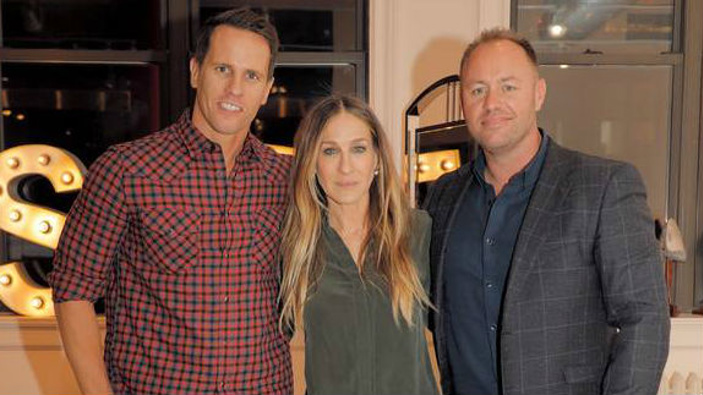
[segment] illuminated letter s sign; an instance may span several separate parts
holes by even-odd
[[[66,151],[46,145],[26,145],[9,149],[0,153],[0,229],[23,239],[52,249],[56,248],[65,220],[64,214],[58,211],[35,205],[22,199],[17,189],[20,180],[25,177],[37,174],[48,178],[57,193],[69,192],[79,190],[82,186],[85,167],[79,159]],[[40,287],[28,276],[23,262],[11,262],[0,265],[0,301],[18,314],[30,316],[48,316],[54,313],[50,288]]]

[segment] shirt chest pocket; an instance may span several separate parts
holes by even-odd
[[[254,257],[257,262],[272,262],[277,255],[280,242],[280,227],[283,216],[283,210],[279,207],[268,207],[262,210],[255,216],[256,230],[254,236]]]
[[[175,272],[187,267],[191,267],[197,264],[199,254],[200,218],[198,214],[184,209],[161,208],[145,210],[140,213],[142,240],[142,246],[147,263],[167,272]]]

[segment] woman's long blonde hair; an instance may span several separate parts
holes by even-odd
[[[325,254],[321,241],[323,214],[327,209],[326,197],[316,178],[316,167],[322,131],[332,117],[342,112],[356,116],[368,125],[379,162],[378,173],[370,187],[370,200],[368,218],[369,232],[362,247],[361,259],[370,256],[375,258],[373,265],[387,284],[392,304],[393,315],[397,325],[401,315],[408,325],[412,325],[417,306],[429,306],[430,302],[419,278],[416,268],[409,251],[412,226],[409,206],[390,156],[390,148],[380,123],[367,104],[356,98],[345,96],[331,96],[317,103],[301,122],[295,137],[295,156],[292,174],[291,200],[285,216],[281,247],[283,270],[280,295],[282,305],[281,328],[294,329],[296,321],[300,322],[309,293],[313,288],[324,268]],[[376,251],[366,251],[373,239]]]

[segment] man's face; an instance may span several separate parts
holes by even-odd
[[[252,32],[222,25],[215,28],[211,37],[209,49],[201,64],[193,58],[190,62],[191,86],[197,90],[192,119],[193,125],[210,140],[219,141],[231,135],[246,134],[261,105],[265,104],[273,81],[267,79],[270,56],[270,49],[265,38]]]
[[[486,152],[496,155],[522,149],[530,141],[529,136],[533,133],[539,133],[536,122],[536,112],[541,108],[546,92],[546,84],[538,75],[536,69],[520,46],[508,40],[496,40],[479,45],[466,62],[461,72],[461,94],[463,111],[468,128],[472,136]]]

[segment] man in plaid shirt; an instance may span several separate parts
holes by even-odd
[[[277,329],[278,266],[276,260],[279,237],[278,229],[285,209],[290,161],[274,153],[248,132],[252,121],[269,94],[278,43],[277,33],[266,17],[245,9],[225,12],[209,20],[199,35],[195,54],[190,61],[191,85],[198,90],[193,108],[170,127],[139,140],[111,147],[90,169],[84,187],[70,212],[54,259],[55,268],[50,277],[62,339],[83,393],[258,393],[267,394],[292,393],[291,363],[287,339]],[[104,357],[92,302],[105,295],[107,328]]]

